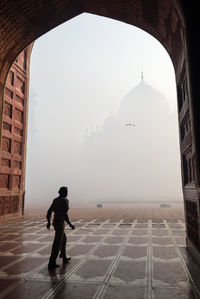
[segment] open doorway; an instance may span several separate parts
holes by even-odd
[[[119,210],[114,213],[120,216],[119,212],[124,203],[130,212],[130,203],[136,203],[131,211],[135,211],[142,202],[147,211],[152,210],[148,204],[155,203],[156,209],[151,212],[160,216],[160,211],[172,212],[172,206],[178,213],[177,218],[183,219],[183,205],[181,185],[181,176],[175,79],[173,66],[168,54],[161,44],[147,33],[135,27],[116,21],[88,14],[82,14],[52,31],[36,42],[33,48],[31,64],[30,113],[29,125],[26,204],[26,208],[45,209],[56,194],[59,185],[68,185],[70,191],[71,203],[81,214],[84,209],[91,212],[90,218],[96,216],[96,206],[99,202],[104,208],[97,212],[111,211],[118,206]],[[144,211],[139,214],[141,218]]]

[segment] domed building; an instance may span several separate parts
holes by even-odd
[[[82,153],[85,164],[85,173],[89,173],[89,179],[85,183],[87,187],[89,185],[90,194],[99,194],[99,198],[93,199],[116,200],[175,200],[181,197],[180,159],[178,138],[178,122],[176,113],[170,114],[168,105],[164,96],[151,86],[145,83],[142,75],[140,84],[135,87],[122,99],[117,116],[110,115],[104,121],[101,130],[92,132],[89,136],[85,136],[82,146]]]
[[[143,75],[142,73],[140,83],[129,92],[122,100],[120,104],[118,116],[119,119],[128,123],[135,122],[139,122],[139,124],[144,124],[148,121],[155,123],[159,121],[164,115],[167,119],[169,114],[169,109],[166,100],[162,94],[152,87],[144,82]]]

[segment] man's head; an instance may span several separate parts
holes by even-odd
[[[61,196],[66,197],[68,194],[68,188],[63,186],[61,187],[60,188],[58,192]]]

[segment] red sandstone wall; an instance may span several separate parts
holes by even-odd
[[[0,219],[13,215],[17,216],[23,214],[25,178],[25,167],[26,145],[27,123],[28,94],[29,76],[29,64],[32,45],[26,48],[17,58],[13,64],[8,74],[5,87],[4,94],[3,122],[2,143],[2,150],[0,170]]]

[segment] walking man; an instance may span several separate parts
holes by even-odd
[[[48,209],[46,217],[47,219],[47,229],[50,229],[51,221],[50,223],[52,212],[54,212],[53,226],[55,231],[55,235],[49,260],[48,267],[50,269],[59,267],[59,265],[55,263],[59,253],[60,251],[60,253],[59,257],[63,259],[63,263],[67,263],[71,258],[66,256],[66,244],[67,240],[64,229],[65,229],[65,220],[69,226],[73,229],[75,229],[75,227],[70,221],[68,215],[69,205],[69,201],[67,198],[68,192],[68,188],[66,187],[61,187],[58,192],[59,196],[53,200],[53,202],[49,209]]]

